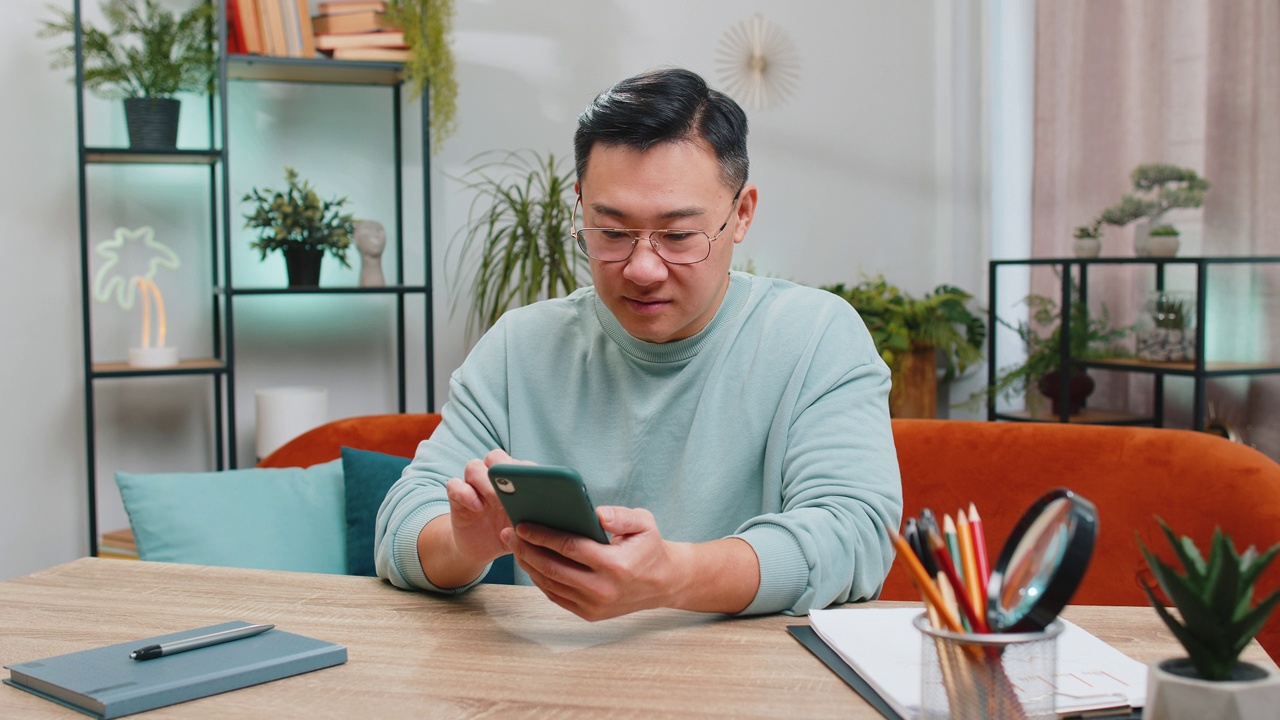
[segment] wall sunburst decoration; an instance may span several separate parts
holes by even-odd
[[[799,81],[800,67],[799,56],[794,43],[785,31],[757,13],[731,27],[722,37],[716,52],[721,81],[729,95],[749,109],[767,109],[779,106],[795,89]]]

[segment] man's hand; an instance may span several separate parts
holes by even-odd
[[[613,535],[611,544],[606,545],[587,538],[528,523],[501,531],[501,539],[534,583],[555,603],[588,620],[597,621],[651,608],[671,607],[708,612],[737,613],[750,604],[759,586],[759,566],[753,550],[744,540],[730,538],[700,544],[670,542],[662,539],[652,514],[645,510],[620,507],[601,507],[596,511],[604,529]]]
[[[501,463],[519,463],[502,450],[493,450],[482,460],[472,460],[464,467],[464,478],[451,478],[445,485],[451,511],[434,519],[425,526],[418,540],[419,557],[424,571],[430,581],[441,588],[461,587],[476,579],[488,564],[508,551],[500,536],[502,530],[511,526],[490,482],[487,471],[490,466]]]

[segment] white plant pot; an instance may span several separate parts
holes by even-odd
[[[1073,252],[1076,257],[1083,258],[1094,258],[1099,256],[1101,247],[1100,239],[1096,238],[1076,238],[1073,243]]]
[[[1184,657],[1150,663],[1148,667],[1147,694],[1142,716],[1146,720],[1274,720],[1280,712],[1280,675],[1270,669],[1245,662],[1239,663],[1242,671],[1256,673],[1257,679],[1219,681],[1208,681],[1172,673],[1165,669],[1168,664],[1189,663]]]

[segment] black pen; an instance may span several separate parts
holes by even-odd
[[[130,653],[130,658],[139,661],[147,660],[182,652],[247,638],[257,635],[274,628],[274,624],[255,624],[199,636],[146,646]]]

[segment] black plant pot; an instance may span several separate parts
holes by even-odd
[[[124,103],[130,147],[135,149],[176,150],[176,144],[180,106],[180,101],[172,98],[142,98],[125,98]]]
[[[307,287],[318,287],[322,261],[324,254],[324,248],[310,245],[298,245],[287,247],[282,250],[285,259],[288,277],[288,286],[292,288]]]
[[[1095,390],[1095,381],[1081,369],[1072,372],[1067,384],[1068,415],[1074,415],[1078,414],[1085,400]],[[1054,371],[1044,375],[1038,382],[1038,388],[1040,392],[1051,399],[1052,412],[1054,416],[1061,416],[1061,391],[1062,377],[1060,371]]]

